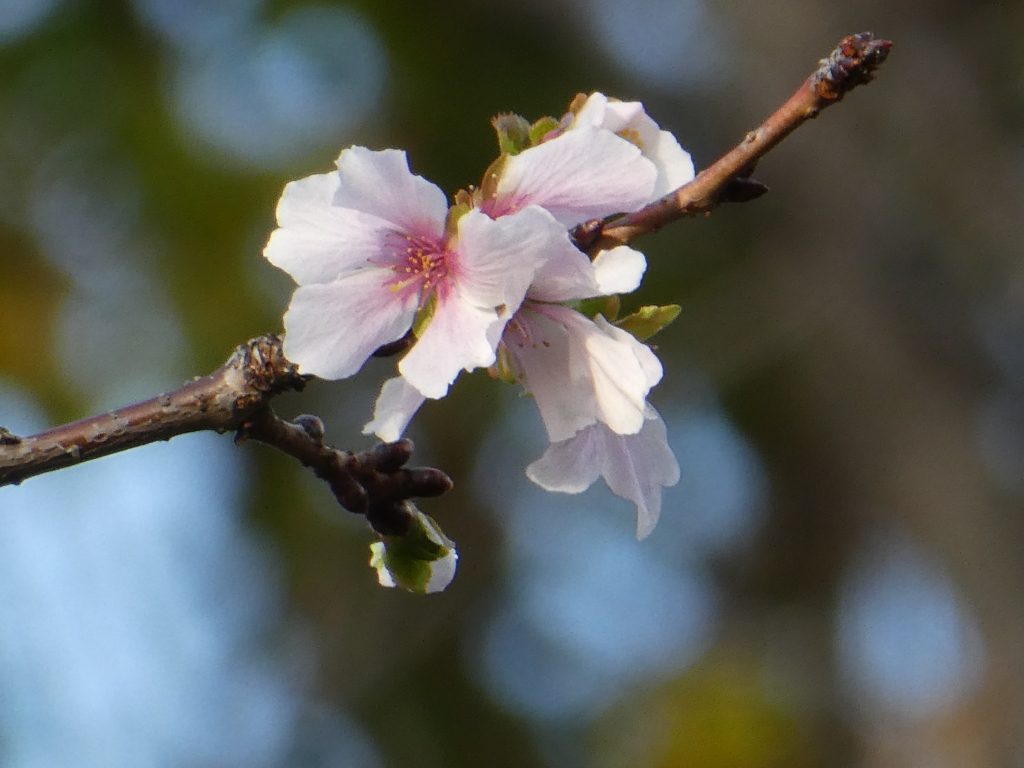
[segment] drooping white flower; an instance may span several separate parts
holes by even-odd
[[[583,492],[599,477],[603,477],[610,490],[617,495],[633,503],[637,509],[637,537],[643,539],[654,529],[660,515],[662,488],[677,484],[680,476],[679,466],[668,444],[665,424],[655,409],[647,405],[644,425],[638,433],[625,435],[616,433],[603,423],[592,424],[565,440],[553,443],[540,459],[527,466],[527,476],[544,490],[573,494]]]
[[[625,139],[639,148],[644,157],[652,161],[657,170],[657,179],[649,202],[659,198],[692,180],[696,176],[691,156],[680,145],[671,132],[662,130],[656,122],[648,116],[641,102],[624,102],[612,99],[596,91],[585,102],[576,114],[568,132],[589,127],[605,129]]]
[[[551,441],[559,442],[600,421],[618,434],[635,434],[643,427],[647,393],[662,378],[662,366],[651,349],[598,315],[592,320],[571,307],[555,303],[631,291],[637,287],[647,265],[642,254],[622,245],[590,261],[582,254],[573,264],[568,260],[544,266],[536,275],[525,302],[506,327],[501,341],[514,374],[534,397]]]
[[[374,350],[406,335],[418,311],[434,301],[432,320],[398,367],[408,381],[427,397],[442,397],[460,370],[493,364],[497,341],[508,313],[519,306],[538,265],[571,247],[566,232],[546,211],[526,205],[512,215],[495,220],[475,210],[460,217],[453,235],[446,235],[447,202],[441,189],[410,172],[404,152],[353,147],[341,152],[335,173],[313,176],[288,184],[277,209],[279,228],[272,234],[264,255],[273,263],[291,274],[298,284],[285,318],[285,355],[304,372],[333,380],[354,375]]]

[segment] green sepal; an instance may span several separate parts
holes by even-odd
[[[454,542],[447,538],[436,521],[416,509],[411,527],[405,534],[394,536],[383,536],[381,541],[371,544],[370,566],[377,571],[378,579],[382,586],[396,586],[418,594],[441,591],[447,586],[454,574],[457,555]]]
[[[513,384],[518,383],[519,380],[513,367],[507,348],[503,344],[498,347],[496,358],[496,362],[486,370],[491,378]]]
[[[530,147],[530,122],[521,116],[513,113],[503,113],[492,118],[491,122],[497,135],[500,153],[510,155],[515,155]]]
[[[553,117],[547,116],[539,119],[529,128],[529,137],[531,145],[535,146],[541,143],[547,134],[558,129],[560,125],[559,121]]]
[[[608,321],[614,321],[618,316],[620,308],[620,297],[614,294],[609,296],[600,296],[580,301],[577,307],[579,312],[592,319],[599,314],[603,315]]]
[[[423,307],[418,310],[414,318],[412,325],[412,331],[414,336],[418,339],[426,329],[433,317],[437,307],[437,292],[431,291]]]
[[[628,332],[640,341],[644,341],[653,336],[676,319],[682,310],[678,304],[665,306],[645,306],[633,313],[617,321],[614,325]]]
[[[497,188],[506,163],[511,155],[503,154],[498,158],[492,162],[485,172],[481,183],[480,190],[482,200],[489,200],[495,197],[497,193]]]
[[[449,209],[445,225],[445,231],[446,241],[453,242],[456,238],[458,227],[458,220],[473,208],[472,193],[468,192],[464,190],[460,190],[456,195],[454,204]]]

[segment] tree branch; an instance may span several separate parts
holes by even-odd
[[[756,198],[767,191],[767,187],[750,178],[758,160],[807,120],[816,116],[825,108],[839,101],[853,88],[871,81],[892,47],[891,41],[875,39],[870,32],[844,37],[837,47],[804,82],[798,90],[757,129],[747,134],[742,142],[684,186],[636,212],[608,222],[589,222],[573,231],[577,244],[591,254],[630,242],[640,235],[655,232],[670,222],[683,218],[706,214],[722,202],[742,202]]]
[[[210,375],[192,380],[172,392],[114,411],[21,438],[0,427],[0,486],[18,484],[28,478],[103,456],[196,431],[236,432],[238,441],[250,439],[266,443],[299,460],[327,482],[338,501],[350,511],[365,515],[380,533],[401,533],[409,520],[408,498],[437,496],[451,488],[451,481],[442,471],[428,468],[404,469],[413,451],[412,441],[404,440],[355,455],[323,444],[323,426],[315,416],[302,416],[293,424],[277,418],[268,404],[273,397],[288,390],[302,390],[311,377],[298,374],[296,366],[284,358],[279,337],[267,334],[239,346],[226,363]]]

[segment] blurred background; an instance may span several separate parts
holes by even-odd
[[[533,404],[482,374],[463,376],[448,399],[426,405],[412,428],[417,461],[449,471],[457,490],[423,506],[460,545],[460,571],[447,593],[423,598],[379,588],[367,564],[370,530],[336,506],[324,485],[269,449],[207,434],[179,438],[0,490],[0,765],[12,768],[626,767],[1024,766],[1024,216],[1024,5],[998,2],[826,0],[449,0],[443,4],[371,0],[0,0],[0,424],[22,434],[147,397],[214,369],[244,339],[278,329],[292,283],[260,257],[285,182],[328,169],[344,145],[406,148],[414,170],[452,192],[477,180],[497,151],[488,121],[498,111],[559,115],[579,90],[639,100],[705,167],[782,102],[842,36],[867,29],[896,42],[880,78],[799,131],[763,161],[756,175],[772,193],[640,240],[651,261],[647,285],[626,303],[681,303],[683,316],[656,340],[667,374],[653,394],[683,470],[651,537],[635,541],[633,509],[599,483],[578,497],[541,493],[522,472],[546,445]],[[283,416],[318,412],[334,445],[357,450],[372,444],[358,432],[395,361],[374,360],[354,381],[318,384],[277,402]]]

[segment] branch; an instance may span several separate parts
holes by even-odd
[[[412,453],[413,443],[407,439],[358,454],[338,450],[323,444],[323,426],[315,416],[301,416],[293,424],[276,417],[269,405],[271,398],[288,390],[302,390],[310,378],[301,374],[282,354],[280,338],[269,334],[240,345],[225,364],[210,375],[190,381],[178,389],[131,406],[21,438],[0,426],[0,486],[18,484],[28,478],[103,456],[196,431],[236,432],[238,443],[248,439],[266,443],[299,460],[329,484],[336,498],[346,509],[364,515],[379,532],[387,534],[401,533],[411,519],[408,498],[439,496],[451,488],[451,480],[442,471],[428,468],[404,469]]]
[[[758,128],[747,135],[742,142],[687,184],[636,212],[605,223],[598,221],[585,223],[575,230],[574,236],[579,246],[591,253],[628,243],[640,235],[655,232],[670,222],[683,218],[706,214],[722,202],[742,202],[756,198],[767,191],[767,187],[750,178],[758,160],[807,120],[815,117],[825,108],[839,101],[853,88],[871,82],[879,66],[885,61],[892,46],[891,41],[875,39],[870,32],[844,37],[836,49],[826,58],[820,61],[818,68],[785,103]]]

